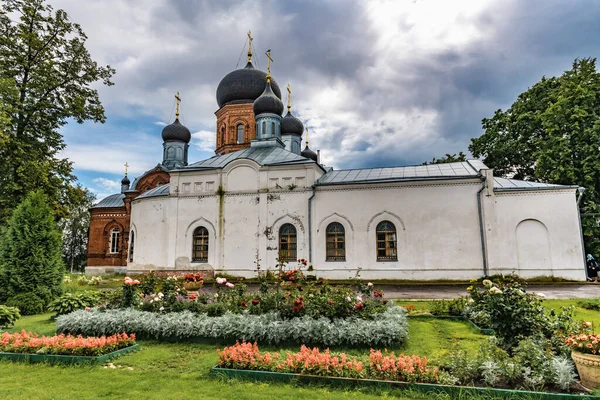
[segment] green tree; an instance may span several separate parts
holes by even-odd
[[[572,68],[558,77],[544,78],[519,96],[509,109],[496,111],[493,117],[483,120],[484,133],[481,137],[473,139],[469,149],[474,156],[483,158],[484,163],[505,177],[568,185],[577,185],[587,188],[582,203],[582,222],[587,250],[596,253],[600,251],[600,230],[597,223],[600,199],[600,75],[596,70],[596,58],[575,59]]]
[[[425,162],[421,165],[438,164],[446,163],[459,162],[463,162],[467,160],[466,153],[465,155],[462,151],[457,154],[451,154],[447,153],[444,157],[439,158],[439,159],[434,157],[431,162]]]
[[[59,152],[64,149],[65,144],[59,130],[70,118],[82,124],[86,120],[105,122],[105,114],[96,89],[91,85],[99,81],[112,86],[110,79],[115,71],[109,66],[103,67],[94,62],[85,47],[86,36],[79,25],[70,21],[64,10],[55,11],[42,0],[4,0],[0,6],[0,81],[9,86],[0,92],[0,100],[9,120],[0,143],[0,158],[3,162],[3,171],[0,175],[0,221],[5,220],[13,209],[31,190],[42,188],[47,195],[57,216],[62,217],[66,214],[74,189],[71,184],[74,180],[71,162],[59,157]]]
[[[36,191],[30,193],[24,200],[13,212],[6,229],[3,233],[0,245],[0,296],[6,299],[25,294],[34,294],[41,298],[46,304],[54,298],[62,293],[62,281],[64,273],[64,267],[61,256],[61,234],[54,219],[53,212],[49,205],[47,196],[41,191]]]
[[[61,221],[60,225],[63,235],[63,259],[66,266],[70,272],[82,270],[85,266],[87,258],[87,251],[88,235],[90,219],[90,212],[89,210],[92,206],[95,199],[95,195],[85,188],[78,186],[75,190],[76,196],[72,208],[68,210],[68,216]]]

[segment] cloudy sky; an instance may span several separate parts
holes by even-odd
[[[429,0],[238,1],[160,0],[48,0],[56,8],[64,8],[73,21],[80,23],[88,36],[88,49],[96,61],[116,67],[115,86],[98,88],[108,117],[107,124],[70,124],[62,130],[68,146],[65,155],[75,162],[75,171],[83,185],[90,187],[100,198],[118,191],[125,161],[134,177],[162,161],[161,127],[174,119],[174,93],[182,93],[182,121],[193,133],[190,162],[214,155],[216,88],[222,76],[244,65],[246,32],[252,29],[258,65],[266,69],[265,50],[270,49],[275,60],[271,72],[280,85],[292,84],[294,113],[311,129],[311,149],[321,148],[322,161],[335,169],[414,164],[467,149],[470,139],[481,134],[481,119],[509,106],[519,94],[544,76],[560,75],[576,57],[597,57],[600,53],[600,0],[457,1]]]

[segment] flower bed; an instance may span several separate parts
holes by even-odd
[[[376,351],[371,348],[368,365],[358,358],[350,358],[344,353],[336,354],[327,349],[321,352],[318,348],[309,348],[302,344],[300,352],[283,354],[275,353],[261,353],[256,343],[236,342],[235,345],[217,351],[219,355],[219,367],[233,369],[254,370],[323,376],[393,380],[412,382],[435,382],[439,381],[437,368],[428,368],[426,357],[398,355],[392,353]]]
[[[188,341],[200,341],[214,339],[226,342],[234,342],[238,340],[256,341],[266,344],[294,343],[333,346],[342,345],[369,347],[381,347],[401,344],[408,338],[408,326],[405,309],[395,306],[391,306],[371,320],[356,318],[336,319],[332,320],[324,317],[317,319],[307,316],[285,319],[275,312],[258,315],[226,313],[222,316],[210,317],[206,314],[198,314],[187,311],[176,313],[158,313],[139,311],[135,309],[78,311],[57,318],[57,331],[66,333],[90,335],[105,335],[120,332],[134,333],[139,337],[163,340]]]
[[[85,362],[103,362],[113,357],[135,350],[140,347],[135,342],[135,335],[117,334],[107,337],[88,337],[74,336],[61,334],[50,337],[39,335],[24,331],[13,333],[4,332],[0,337],[0,359],[7,359],[15,361],[42,362],[69,364]]]

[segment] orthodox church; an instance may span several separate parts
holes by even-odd
[[[358,272],[363,279],[461,280],[514,272],[524,277],[550,276],[585,281],[585,265],[575,186],[554,185],[494,177],[493,171],[477,160],[444,164],[337,170],[321,165],[318,153],[309,148],[307,135],[302,150],[303,123],[291,113],[290,86],[285,116],[280,87],[270,74],[270,51],[268,73],[255,68],[252,62],[252,39],[249,34],[248,61],[245,67],[227,74],[219,83],[216,94],[216,155],[206,160],[188,163],[188,149],[192,134],[179,120],[179,95],[175,121],[162,129],[163,157],[160,163],[131,182],[125,173],[121,191],[102,200],[91,209],[87,274],[157,270],[222,272],[245,277],[257,276],[257,264],[262,271],[273,268],[282,260],[294,266],[299,258],[308,259],[318,277],[336,279],[351,278]]]

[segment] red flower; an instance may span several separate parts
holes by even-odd
[[[375,298],[376,297],[383,297],[383,293],[381,291],[377,290],[375,290],[373,294]]]
[[[329,305],[333,305],[333,300],[330,299],[329,301]]]
[[[357,303],[356,303],[354,307],[355,309],[360,310],[364,309],[365,305],[363,304],[365,303],[359,302]]]
[[[197,295],[195,294],[191,294],[187,297],[191,300],[195,300],[197,297]]]
[[[242,301],[241,304],[242,307],[247,307],[247,303],[244,301]]]
[[[257,305],[261,302],[257,299],[253,299],[252,302],[253,305]]]

